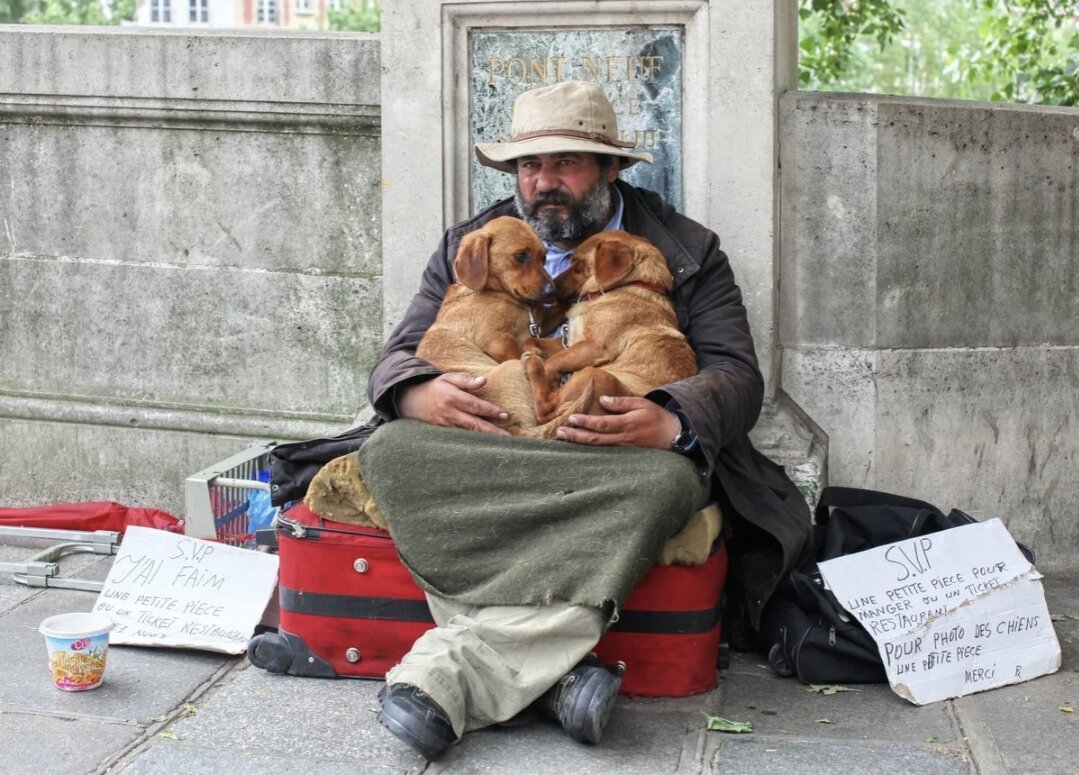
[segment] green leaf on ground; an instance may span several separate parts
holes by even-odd
[[[192,703],[187,703],[184,707],[183,712],[183,716],[186,717],[194,716],[197,712],[196,708]]]
[[[934,744],[939,742],[939,738],[935,736],[931,736],[927,738],[926,739],[926,743],[930,744]]]
[[[1064,705],[1059,708],[1060,711],[1066,713],[1074,713],[1074,708],[1069,705]]]
[[[806,689],[808,691],[816,694],[833,695],[842,692],[857,692],[859,690],[839,685],[823,685],[809,684]]]
[[[169,728],[159,733],[161,737],[173,740],[177,740],[179,739],[177,735],[173,729]]]
[[[706,730],[711,731],[717,731],[725,733],[752,733],[752,722],[747,722],[733,721],[717,716],[706,716],[707,720]]]
[[[166,714],[161,714],[151,718],[150,721],[154,723],[160,723],[166,720],[167,716]]]

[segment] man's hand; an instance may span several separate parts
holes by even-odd
[[[447,427],[453,427],[501,435],[509,435],[508,431],[494,424],[491,419],[508,420],[509,414],[499,407],[474,395],[486,382],[485,378],[461,373],[446,373],[432,379],[416,383],[404,388],[398,402],[398,408],[401,416],[420,420],[432,424]]]
[[[576,414],[570,416],[568,425],[557,430],[557,438],[582,444],[631,446],[670,449],[672,442],[680,431],[680,423],[676,415],[648,399],[637,397],[615,397],[603,396],[600,400],[603,408],[612,413],[608,415],[594,415]]]

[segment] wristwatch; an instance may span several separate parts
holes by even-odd
[[[680,428],[678,433],[672,441],[671,446],[671,450],[679,454],[686,454],[692,451],[696,447],[698,439],[691,426],[685,414],[680,410],[675,410],[674,413],[679,420]]]

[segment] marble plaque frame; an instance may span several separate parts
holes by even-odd
[[[679,28],[682,32],[682,130],[681,155],[683,159],[702,159],[707,152],[705,110],[691,110],[689,106],[706,104],[708,57],[707,37],[709,4],[706,0],[671,0],[642,7],[639,3],[607,2],[602,4],[555,1],[541,4],[503,2],[448,5],[442,7],[443,51],[443,93],[451,97],[444,102],[443,143],[445,168],[443,205],[445,223],[453,223],[469,216],[472,198],[471,73],[470,32],[477,28],[484,32],[511,31],[564,31],[612,28]],[[684,212],[700,221],[707,217],[707,189],[706,164],[683,165],[681,200]]]
[[[618,124],[618,137],[638,143],[633,150],[651,152],[655,163],[638,163],[619,173],[622,180],[657,192],[679,211],[683,205],[682,96],[683,27],[628,26],[599,29],[496,30],[474,29],[470,35],[471,104],[470,129],[473,142],[508,141],[511,130],[511,103],[521,92],[576,78],[598,84],[613,104]],[[470,215],[513,193],[515,177],[484,166],[473,156],[471,168]]]

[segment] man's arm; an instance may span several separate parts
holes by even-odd
[[[673,399],[687,418],[698,440],[700,452],[710,473],[721,448],[748,433],[758,419],[763,401],[764,387],[742,298],[727,257],[719,247],[719,238],[712,235],[701,261],[700,268],[684,289],[688,321],[684,330],[697,356],[700,373],[685,380],[661,387],[647,397],[665,406]]]

